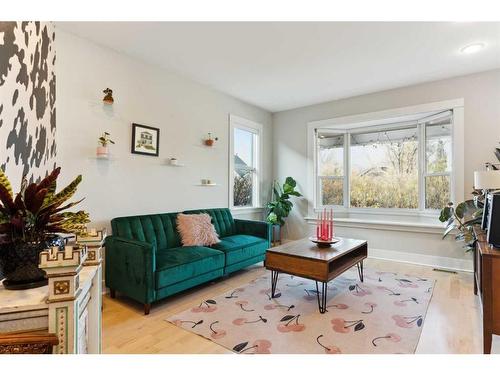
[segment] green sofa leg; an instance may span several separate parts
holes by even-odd
[[[144,305],[144,315],[149,315],[151,307],[151,304],[149,303],[145,304]]]

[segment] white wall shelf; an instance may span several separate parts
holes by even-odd
[[[199,143],[201,144],[196,144],[195,146],[205,149],[214,149],[214,150],[219,148],[217,144],[215,144],[211,146],[209,146],[203,143]]]
[[[99,161],[108,162],[115,161],[116,159],[116,158],[108,156],[109,157],[104,157],[93,156],[89,157],[89,160],[95,160]]]
[[[175,164],[173,164],[168,161],[165,164],[165,166],[172,167],[185,167],[186,165],[181,163]]]
[[[195,184],[195,186],[210,187],[218,186],[219,185],[215,183],[211,183],[209,184]]]

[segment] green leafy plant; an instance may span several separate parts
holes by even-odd
[[[44,241],[47,236],[52,233],[74,233],[79,234],[85,232],[85,224],[90,222],[88,213],[84,211],[72,212],[65,211],[79,203],[84,199],[74,202],[65,204],[75,193],[82,178],[80,174],[70,184],[60,191],[56,193],[56,181],[61,169],[57,168],[46,177],[38,183],[28,184],[26,177],[22,179],[20,191],[14,196],[11,185],[4,173],[0,168],[0,239],[7,243],[22,242],[36,243]]]
[[[109,143],[111,144],[115,144],[115,142],[114,141],[110,139],[110,133],[106,132],[104,132],[98,139],[99,145],[100,143],[102,147],[106,147]]]
[[[476,240],[477,240],[473,230],[473,226],[481,223],[483,207],[482,194],[477,191],[472,193],[476,196],[472,199],[459,203],[455,208],[453,203],[451,202],[440,211],[439,221],[448,223],[443,234],[443,239],[456,229],[455,240],[464,242],[464,247],[466,251],[470,251],[474,248]]]
[[[473,197],[474,198],[460,203],[455,207],[453,203],[451,202],[440,211],[439,221],[447,223],[443,236],[443,239],[455,230],[456,230],[455,239],[458,241],[462,241],[465,243],[464,247],[466,251],[470,251],[474,249],[477,239],[473,230],[474,225],[481,224],[485,197],[485,192],[476,188],[472,193]],[[485,167],[497,170],[500,165],[495,163],[487,162]],[[500,148],[495,148],[495,155],[500,163]]]
[[[270,224],[283,226],[285,223],[284,219],[288,216],[294,204],[290,200],[291,196],[299,197],[303,195],[295,190],[296,186],[296,181],[291,177],[287,177],[283,185],[280,185],[277,181],[273,181],[272,200],[268,203],[267,207],[269,211],[267,216],[267,220]]]

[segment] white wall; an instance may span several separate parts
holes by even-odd
[[[77,197],[87,197],[80,207],[90,212],[94,226],[109,226],[109,220],[117,216],[178,211],[193,208],[228,207],[228,115],[232,113],[264,125],[264,160],[271,160],[271,114],[263,110],[163,70],[57,29],[56,45],[57,53],[57,93],[58,97],[57,120],[57,162],[62,168],[60,184],[67,183],[79,173],[84,177]],[[160,157],[154,157],[131,154],[131,122],[160,128]],[[107,130],[116,144],[111,146],[113,161],[94,160],[98,136]],[[213,149],[202,145],[202,138],[210,131],[220,138]],[[115,102],[111,107],[102,103],[102,89],[112,88]],[[271,168],[267,168],[263,177],[263,193],[266,200],[271,178]],[[176,157],[187,166],[180,168],[164,166],[164,160],[170,157]],[[216,187],[195,187],[201,178],[209,178],[220,185]]]
[[[307,187],[307,156],[306,149],[307,123],[312,121],[435,102],[451,99],[464,98],[465,124],[465,141],[464,188],[466,193],[471,192],[473,180],[473,171],[484,168],[484,162],[495,160],[493,150],[500,140],[500,69],[486,72],[370,94],[294,109],[273,114],[273,127],[274,175],[281,180],[290,175],[297,179],[300,190],[305,191]],[[470,259],[461,248],[450,240],[442,242],[438,233],[415,233],[393,232],[344,226],[338,228],[339,234],[355,236],[369,239],[372,247],[383,250],[420,254],[424,263],[436,256],[451,258],[460,263],[470,265]],[[288,221],[286,232],[291,239],[306,236],[310,230],[304,220],[308,210],[307,199],[296,201],[298,209],[294,210]],[[409,256],[404,254],[392,254],[399,259]]]

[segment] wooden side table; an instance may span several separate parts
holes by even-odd
[[[474,293],[479,296],[482,305],[483,319],[483,351],[486,355],[491,353],[492,339],[493,334],[500,335],[500,249],[490,246],[486,240],[486,234],[479,226],[475,226],[474,231],[478,239],[474,252]]]

